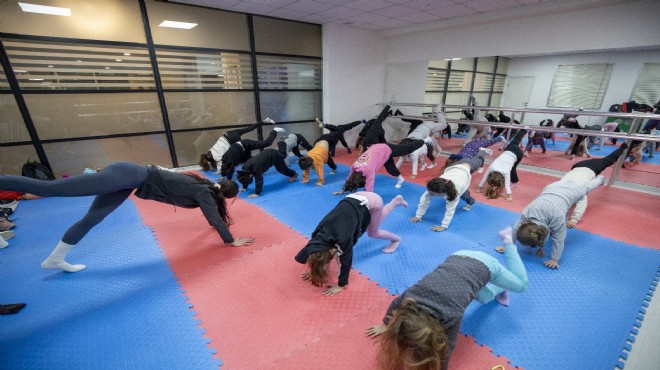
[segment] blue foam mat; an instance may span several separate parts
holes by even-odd
[[[565,249],[559,270],[549,270],[542,265],[545,259],[537,257],[525,247],[519,248],[529,274],[530,290],[522,294],[511,294],[512,306],[505,308],[494,303],[486,305],[473,302],[466,311],[462,332],[473,336],[480,344],[488,345],[497,354],[505,356],[515,365],[530,369],[603,369],[621,366],[619,358],[626,356],[622,349],[631,346],[625,342],[634,338],[635,328],[643,317],[643,305],[657,282],[660,265],[660,251],[641,248],[571,228],[568,232]],[[424,187],[406,182],[401,189],[394,188],[395,178],[378,174],[375,189],[386,202],[399,193],[410,203],[409,209],[397,207],[380,226],[403,237],[398,252],[390,255],[379,252],[387,242],[362,236],[354,250],[354,267],[394,295],[400,293],[433,269],[452,253],[461,249],[480,250],[504,260],[493,248],[501,243],[496,232],[516,221],[519,216],[513,212],[478,203],[469,211],[463,211],[461,201],[449,229],[440,233],[431,232],[429,227],[439,224],[444,214],[445,202],[435,197],[422,222],[413,225],[407,219],[413,215]],[[269,194],[249,200],[307,237],[319,221],[341,198],[329,194],[339,189],[349,169],[345,166],[339,166],[339,180],[319,189],[312,187],[301,189],[303,185],[287,184],[284,189],[271,188]],[[282,175],[266,173],[266,184],[271,176]],[[283,197],[280,191],[286,191],[288,195]]]
[[[91,202],[91,197],[79,198],[50,198],[20,203],[15,214],[17,236],[10,241],[10,246],[0,251],[0,302],[5,303],[26,302],[26,306],[18,315],[0,315],[0,357],[3,369],[216,369],[222,363],[214,359],[201,330],[159,248],[151,229],[143,225],[132,201],[127,201],[87,235],[69,254],[68,261],[87,264],[87,269],[74,274],[40,269],[39,264],[51,251],[66,228],[83,215]]]

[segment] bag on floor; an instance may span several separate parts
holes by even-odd
[[[41,180],[55,180],[55,177],[49,168],[45,165],[39,162],[34,159],[30,158],[22,167],[22,176],[30,177]]]

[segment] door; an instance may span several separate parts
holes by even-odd
[[[520,108],[525,108],[528,104],[534,80],[534,77],[508,77],[503,97],[500,105],[501,107]]]

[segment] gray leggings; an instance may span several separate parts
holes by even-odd
[[[471,174],[475,172],[479,168],[483,166],[485,159],[484,160],[485,152],[481,151],[480,150],[476,157],[462,159],[450,165],[452,166],[464,163],[469,165],[470,167],[470,172]]]
[[[0,189],[29,193],[43,197],[61,197],[96,196],[92,204],[86,214],[66,231],[62,239],[64,243],[75,245],[95,226],[122,204],[136,188],[141,188],[147,176],[147,167],[133,163],[123,162],[114,162],[97,173],[77,175],[67,178],[51,181],[39,180],[22,176],[0,175]]]

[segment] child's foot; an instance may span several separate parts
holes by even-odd
[[[529,157],[529,152],[528,151],[524,151],[523,155],[526,157]]]
[[[46,269],[57,269],[62,270],[68,272],[77,272],[82,270],[86,268],[86,266],[81,264],[73,265],[68,263],[64,261],[54,261],[48,258],[41,263],[41,268]]]
[[[401,188],[401,187],[405,180],[404,179],[402,176],[399,176],[399,179],[396,185],[395,184],[395,188]]]
[[[396,251],[400,243],[400,241],[394,241],[396,242],[391,242],[387,247],[382,250],[383,253],[392,253]]]
[[[508,307],[510,303],[509,295],[507,290],[504,290],[504,291],[496,296],[496,301],[500,304],[506,307]]]
[[[479,172],[479,174],[483,173],[484,169],[483,167],[479,167],[477,171],[478,174]]]
[[[500,231],[499,232],[499,236],[501,237],[502,241],[505,245],[509,245],[513,244],[512,237],[512,227],[508,227]]]
[[[408,204],[405,200],[402,195],[398,195],[392,200],[395,202],[396,206],[402,206],[406,208],[408,208]]]
[[[278,127],[274,127],[273,130],[279,133],[286,133],[286,130],[284,128]]]
[[[9,240],[15,237],[15,232],[10,230],[5,230],[7,231],[2,231],[0,232],[0,236],[4,241]],[[406,205],[407,207],[407,204]]]
[[[427,167],[428,166],[426,162],[424,162],[421,164],[420,171],[424,171]]]
[[[275,124],[275,121],[271,119],[268,117],[261,122],[263,122],[269,124]]]
[[[290,177],[288,181],[290,182],[294,182],[297,178],[298,177],[298,173],[297,172],[292,176]]]
[[[434,162],[430,164],[425,168],[430,169],[431,169],[437,166],[437,163]]]
[[[463,205],[462,209],[468,211],[472,208],[473,205],[469,204],[468,204],[464,206]]]
[[[488,155],[492,155],[493,153],[491,149],[482,147],[478,150],[481,151],[482,151]]]

